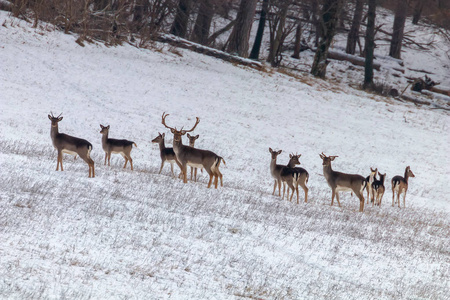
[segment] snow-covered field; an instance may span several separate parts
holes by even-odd
[[[448,299],[450,291],[450,161],[448,157],[450,117],[448,113],[380,97],[305,76],[300,80],[276,73],[263,73],[179,49],[181,57],[160,44],[160,52],[128,46],[109,48],[100,45],[77,46],[76,37],[45,29],[34,30],[0,12],[0,46],[0,299],[223,299],[244,298],[267,299]],[[197,147],[214,151],[225,159],[223,189],[206,189],[208,177],[203,173],[197,183],[172,178],[168,164],[159,176],[159,149],[151,140],[160,132],[166,132],[166,145],[172,145],[172,135],[161,123],[162,112],[168,112],[167,125],[190,128],[199,116]],[[361,214],[357,198],[342,193],[341,207],[331,206],[331,192],[323,176],[320,155],[322,151],[329,155],[339,155],[332,166],[336,170],[368,176],[371,166],[387,174],[386,192],[381,208],[368,205]],[[273,184],[269,171],[269,147],[283,150],[278,162],[287,163],[289,152],[301,153],[302,166],[310,172],[309,202],[297,204],[271,195]],[[56,172],[56,153],[50,139],[49,111],[65,116],[58,126],[61,132],[84,138],[93,144],[92,156],[96,163],[96,178],[88,178],[87,164],[66,154],[63,172]],[[139,146],[132,151],[135,171],[122,169],[123,159],[118,155],[113,156],[110,167],[104,165],[99,124],[110,125],[110,138],[129,138]],[[411,178],[405,208],[391,207],[390,178],[402,174],[408,164],[417,177]]]

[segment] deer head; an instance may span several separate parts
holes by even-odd
[[[183,130],[183,128],[182,128],[179,130],[175,129],[177,128],[169,127],[166,123],[166,117],[170,115],[168,114],[163,113],[162,116],[162,123],[166,128],[170,129],[174,136],[174,143],[180,143],[181,141],[181,137],[187,133],[190,132],[192,132],[196,127],[200,121],[198,117],[196,117],[196,122],[194,126],[189,130]]]
[[[51,120],[52,124],[51,126],[53,127],[57,127],[58,122],[59,122],[64,118],[60,115],[62,115],[62,113],[56,117],[54,116],[52,112],[50,112],[50,114],[48,116],[49,119]]]
[[[320,157],[323,161],[323,166],[331,166],[331,161],[334,161],[335,158],[339,156],[328,156],[330,157],[326,156],[323,152],[320,154],[319,155]]]

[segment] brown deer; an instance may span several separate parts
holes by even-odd
[[[308,197],[308,192],[309,190],[306,184],[308,183],[309,179],[309,173],[303,168],[299,167],[295,167],[294,170],[294,185],[296,189],[297,195],[297,204],[299,204],[298,197],[298,186],[300,185],[304,191],[305,193],[305,203],[307,203]]]
[[[110,125],[104,126],[100,124],[101,129],[100,133],[102,134],[102,146],[105,153],[105,161],[104,165],[106,165],[107,160],[110,167],[110,162],[111,154],[121,154],[125,160],[124,168],[126,168],[127,162],[130,161],[131,170],[133,170],[133,161],[130,155],[133,144],[136,148],[137,146],[135,142],[124,139],[112,139],[108,138],[109,133]]]
[[[165,146],[165,142],[164,140],[165,136],[164,132],[163,134],[159,133],[157,137],[152,140],[152,143],[156,143],[159,144],[161,161],[161,166],[158,174],[160,174],[166,161],[170,163],[171,167],[171,172],[174,177],[175,177],[175,175],[173,171],[173,163],[176,163],[180,168],[181,171],[182,167],[177,159],[174,151],[173,148],[166,148]]]
[[[63,171],[63,153],[81,157],[89,166],[89,177],[95,177],[94,161],[91,159],[90,154],[93,148],[91,143],[86,140],[68,135],[63,133],[59,133],[58,124],[63,118],[60,113],[59,117],[54,117],[52,113],[47,116],[51,122],[51,129],[50,134],[54,148],[58,151],[56,172],[59,170],[59,164],[61,167],[61,171]]]
[[[274,184],[273,191],[272,195],[274,195],[276,190],[277,185],[278,186],[279,194],[280,197],[281,195],[281,184],[282,180],[281,177],[281,173],[282,169],[286,166],[276,164],[277,156],[282,153],[282,150],[276,151],[272,150],[272,148],[269,148],[269,152],[271,153],[271,157],[270,170],[271,174],[274,179]]]
[[[360,202],[360,207],[359,211],[363,213],[364,207],[364,202],[363,191],[367,184],[366,180],[363,176],[355,174],[349,174],[338,172],[332,170],[331,162],[338,156],[327,156],[322,152],[319,157],[323,160],[323,173],[326,179],[328,184],[332,190],[332,197],[331,206],[333,206],[335,195],[340,208],[339,191],[352,191],[359,198]]]
[[[405,206],[405,202],[406,194],[408,187],[408,178],[411,177],[415,177],[415,176],[408,165],[405,170],[404,177],[402,177],[398,175],[393,177],[391,181],[393,197],[392,195],[392,206],[394,206],[394,200],[395,192],[397,192],[397,198],[398,206],[400,209],[400,194],[403,193],[403,198],[404,208]]]
[[[376,178],[377,168],[373,169],[371,168],[370,167],[371,171],[370,175],[366,177],[367,187],[367,205],[369,202],[369,197],[373,203],[374,201],[374,197],[372,191],[372,184]]]
[[[187,165],[199,168],[204,168],[210,177],[208,185],[208,189],[211,185],[214,176],[214,184],[216,189],[217,187],[219,178],[221,186],[223,186],[222,175],[219,169],[221,161],[226,164],[224,159],[211,151],[194,148],[183,145],[182,140],[182,136],[189,132],[192,132],[196,127],[200,121],[197,116],[195,125],[189,130],[177,130],[176,128],[170,127],[166,124],[166,118],[169,114],[162,113],[162,123],[166,128],[170,129],[174,136],[173,143],[173,149],[178,160],[182,166],[183,178],[183,182],[187,184]]]
[[[384,182],[386,177],[386,173],[382,174],[379,171],[378,174],[380,178],[379,180],[374,180],[372,184],[371,185],[372,190],[372,194],[374,198],[374,202],[372,206],[375,205],[382,207],[381,206],[382,198],[384,194],[385,190]]]
[[[284,199],[286,185],[288,186],[287,193],[287,200],[288,198],[291,202],[294,194],[294,191],[297,191],[297,203],[299,203],[298,186],[296,189],[296,181],[298,176],[296,170],[294,169],[296,165],[300,165],[299,159],[301,155],[295,154],[297,155],[291,154],[289,155],[290,159],[287,165],[282,168],[280,174],[281,180],[283,183],[283,194],[282,199]],[[289,188],[292,192],[290,199],[289,197]]]
[[[189,140],[189,147],[190,147],[194,148],[195,144],[195,142],[199,137],[199,135],[193,136],[192,136],[188,133],[187,132],[187,136]],[[197,172],[197,168],[195,167],[190,166],[191,174],[191,175],[190,179],[192,180],[193,174],[194,172],[194,182],[196,182]],[[202,168],[201,170],[203,170]]]

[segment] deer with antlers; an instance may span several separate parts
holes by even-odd
[[[363,176],[355,174],[348,174],[334,171],[331,166],[331,162],[338,156],[327,156],[322,152],[319,157],[323,160],[323,173],[326,179],[328,184],[332,190],[332,196],[331,207],[333,204],[335,195],[340,208],[339,191],[352,191],[360,200],[360,207],[359,211],[363,213],[364,207],[364,202],[363,191],[367,184],[366,180]]]
[[[211,151],[199,149],[183,145],[182,140],[182,136],[189,132],[192,132],[196,127],[200,121],[197,116],[195,125],[189,130],[182,130],[184,129],[177,130],[176,128],[170,127],[166,124],[166,119],[169,114],[163,113],[162,118],[162,124],[171,131],[174,136],[173,143],[173,149],[177,158],[181,165],[183,176],[183,182],[187,184],[187,165],[199,168],[204,168],[210,177],[208,184],[208,189],[211,185],[214,176],[214,182],[215,188],[217,188],[219,178],[221,186],[223,186],[222,175],[219,169],[221,161],[225,164],[225,160]]]
[[[63,153],[81,157],[89,166],[89,177],[95,177],[94,161],[90,158],[90,153],[93,147],[91,143],[86,140],[68,135],[63,133],[59,133],[58,124],[63,118],[62,113],[56,117],[52,113],[47,116],[51,122],[51,129],[50,134],[54,148],[58,151],[56,172],[59,170],[59,164],[61,167],[61,171],[63,171]]]

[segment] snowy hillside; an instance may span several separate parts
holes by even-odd
[[[165,45],[157,45],[159,52],[128,46],[109,48],[102,45],[77,46],[75,37],[47,28],[35,29],[0,12],[0,57],[0,179],[0,298],[15,299],[297,299],[448,299],[450,276],[450,202],[449,113],[372,95],[305,76],[300,80],[276,73],[256,71],[180,49],[181,57]],[[197,147],[214,151],[225,159],[223,188],[207,189],[208,176],[204,172],[197,183],[172,178],[168,164],[159,175],[159,148],[150,141],[161,132],[166,133],[166,145],[172,145],[172,135],[161,123],[162,112],[170,113],[167,122],[170,126],[191,128],[199,116]],[[332,164],[335,170],[367,176],[372,166],[387,174],[386,191],[381,208],[369,206],[360,214],[358,199],[347,193],[341,193],[341,207],[331,206],[331,192],[322,174],[321,152],[339,156]],[[287,163],[289,153],[301,153],[302,166],[310,172],[308,204],[300,189],[300,205],[272,195],[273,182],[269,170],[270,158],[269,147],[283,150],[278,163]],[[50,140],[50,110],[56,115],[62,112],[64,118],[59,124],[60,131],[92,142],[97,177],[88,179],[88,166],[81,160],[65,154],[63,172],[56,172],[56,153]],[[134,171],[122,169],[123,157],[113,154],[110,167],[103,165],[104,155],[101,146],[100,124],[111,126],[110,137],[131,139],[139,146],[133,150]],[[402,174],[408,164],[417,177],[410,179],[405,208],[392,207],[391,177]]]

